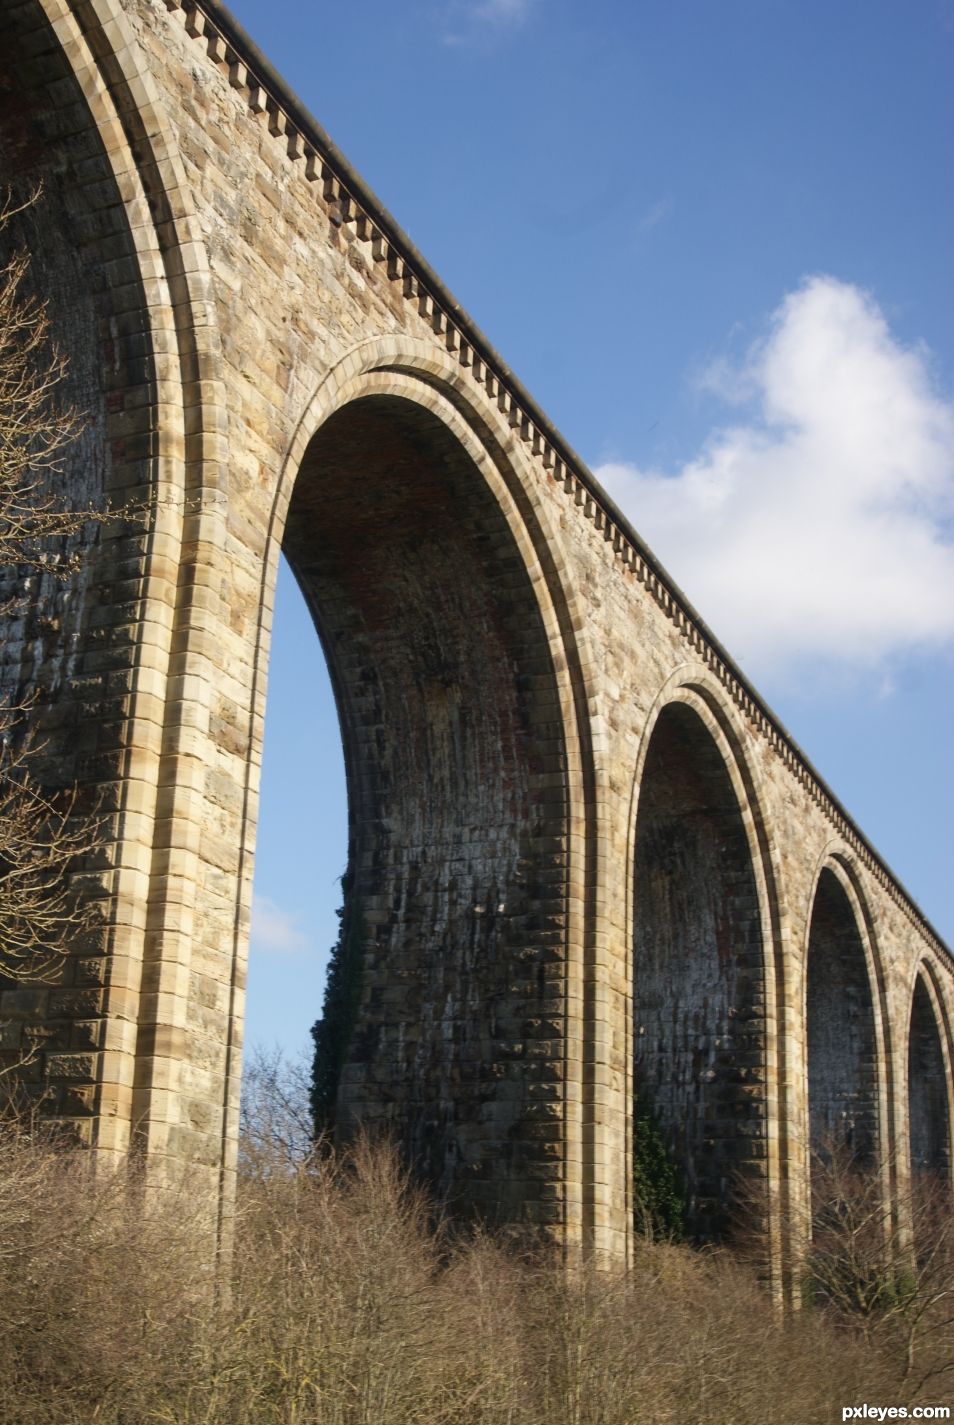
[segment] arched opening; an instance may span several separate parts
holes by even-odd
[[[130,519],[52,521],[63,531],[46,541],[39,568],[28,543],[23,562],[8,562],[0,571],[0,607],[5,622],[0,647],[0,708],[18,710],[6,719],[17,742],[29,725],[33,735],[28,771],[53,806],[70,805],[79,840],[91,848],[71,880],[84,902],[99,901],[94,917],[80,930],[53,922],[48,930],[57,952],[47,981],[21,992],[0,982],[0,1017],[7,1023],[9,1002],[22,1001],[0,1048],[0,1060],[15,1076],[45,1081],[41,1110],[69,1122],[78,1139],[106,1149],[127,1143],[116,1070],[99,1078],[98,1054],[107,1044],[106,1017],[136,971],[114,969],[117,946],[143,902],[128,895],[134,880],[141,895],[144,882],[122,865],[122,843],[132,778],[127,776],[131,694],[140,648],[137,605],[145,555],[154,448],[144,432],[158,383],[152,341],[159,302],[147,299],[140,277],[140,257],[122,196],[86,98],[42,5],[3,6],[0,15],[0,203],[10,204],[6,222],[0,225],[0,266],[19,253],[28,258],[16,301],[34,299],[45,307],[50,343],[35,353],[35,371],[49,373],[54,346],[66,360],[50,398],[51,425],[67,430],[62,414],[73,409],[79,418],[47,481],[54,511],[133,507]],[[138,868],[143,868],[146,848],[137,846]]]
[[[354,400],[325,420],[305,452],[289,508],[282,547],[309,605],[327,658],[340,716],[348,784],[349,842],[344,914],[317,1038],[316,1083],[320,1107],[345,1136],[358,1124],[391,1134],[440,1192],[492,1219],[528,1216],[540,1221],[561,1210],[545,1187],[563,1131],[556,1104],[561,1091],[567,844],[566,760],[558,689],[543,620],[516,538],[484,477],[448,425],[421,404],[398,396],[370,395]]]
[[[244,1037],[244,1064],[253,1066],[251,1091],[279,1052],[279,1064],[296,1090],[310,1078],[310,1030],[321,1007],[329,954],[337,938],[343,874],[347,865],[347,802],[340,728],[327,666],[309,610],[285,559],[281,561],[275,593],[269,656],[268,689],[259,794]],[[307,1106],[302,1102],[302,1122],[307,1120]]]
[[[950,1171],[950,1130],[948,1112],[948,1085],[940,1033],[930,994],[920,974],[916,982],[912,1003],[908,1044],[909,1131],[912,1174],[917,1177],[931,1176],[943,1180],[948,1179]]]
[[[634,1071],[636,1102],[635,1153],[640,1164],[640,1135],[659,1134],[684,1197],[686,1229],[693,1238],[712,1241],[726,1234],[737,1184],[743,1176],[758,1178],[765,1172],[764,975],[759,897],[743,818],[723,757],[698,713],[684,703],[672,703],[662,711],[653,731],[639,791],[635,852],[634,967]]]
[[[67,435],[50,492],[55,509],[100,508],[112,491],[112,453],[104,437],[116,370],[128,355],[121,337],[108,346],[98,334],[116,327],[116,304],[101,249],[113,243],[117,262],[136,262],[116,194],[99,243],[91,238],[96,217],[82,188],[71,189],[61,178],[80,165],[91,142],[84,102],[51,32],[39,57],[31,59],[30,40],[36,49],[38,16],[19,6],[15,14],[4,13],[0,37],[7,60],[0,74],[0,186],[0,268],[16,258],[27,258],[14,298],[16,310],[34,302],[45,311],[49,338],[27,364],[27,370],[46,372],[58,351],[64,358],[46,408],[49,436],[56,429]],[[90,599],[83,599],[84,585],[103,586],[103,604],[120,597],[108,580],[115,577],[101,552],[116,531],[88,526],[56,540],[49,572],[10,562],[0,569],[0,606],[5,620],[0,659],[0,689],[14,706],[85,672],[75,652],[89,641]],[[69,744],[81,742],[75,735],[53,739],[49,761],[61,763],[64,784],[83,775],[84,761]],[[132,295],[126,295],[130,318],[138,317]],[[73,564],[81,566],[67,579],[61,574]],[[68,412],[82,413],[72,430]],[[148,359],[140,355],[139,365],[148,376]],[[46,96],[56,90],[59,108]],[[47,743],[46,725],[38,742]]]
[[[878,1151],[878,1088],[874,1008],[865,952],[852,904],[836,873],[825,867],[818,880],[810,925],[807,967],[807,1042],[810,1143],[813,1153],[827,1153],[836,1149],[850,1154],[857,1166],[873,1165]]]

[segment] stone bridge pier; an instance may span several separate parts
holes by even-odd
[[[217,0],[2,0],[0,168],[14,195],[42,189],[8,234],[33,253],[32,278],[70,362],[65,394],[89,417],[62,476],[72,499],[148,508],[149,514],[89,527],[70,581],[4,572],[19,601],[4,638],[0,675],[8,697],[37,696],[49,781],[72,786],[103,816],[104,847],[75,877],[102,912],[56,985],[5,989],[0,1004],[4,1052],[40,1031],[44,1050],[31,1068],[55,1112],[104,1155],[140,1152],[226,1186],[235,1163],[246,955],[270,631],[278,555],[284,549],[309,604],[337,692],[351,811],[337,1124],[384,1128],[457,1209],[541,1228],[566,1247],[625,1261],[633,1249],[633,1101],[649,1107],[687,1188],[694,1234],[723,1235],[737,1183],[747,1181],[782,1284],[794,1260],[791,1224],[809,1190],[809,1150],[832,1134],[886,1167],[886,1191],[901,1193],[912,1171],[950,1172],[954,990],[950,953],[672,580],[366,186]]]

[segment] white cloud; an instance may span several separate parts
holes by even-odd
[[[738,366],[722,361],[708,371],[704,383],[727,401],[754,404],[751,419],[714,430],[697,457],[673,474],[612,461],[596,468],[598,477],[735,656],[765,674],[824,659],[859,669],[881,664],[893,655],[954,640],[954,406],[934,389],[926,351],[905,349],[894,339],[876,301],[856,287],[827,276],[808,278],[774,313],[768,334]]]
[[[293,955],[309,948],[309,939],[300,927],[297,915],[286,911],[268,897],[254,894],[252,903],[251,926],[251,942],[254,950],[277,955]]]

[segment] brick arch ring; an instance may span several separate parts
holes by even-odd
[[[631,972],[631,955],[636,821],[641,783],[653,732],[663,709],[675,703],[683,703],[696,713],[719,751],[736,798],[745,831],[758,892],[767,958],[766,977],[768,985],[770,962],[780,953],[783,929],[787,924],[781,870],[775,842],[762,807],[758,776],[744,748],[743,716],[709,668],[700,663],[686,663],[677,668],[660,687],[646,717],[632,775],[628,824],[627,869],[627,926]]]
[[[952,1091],[954,1091],[954,1017],[951,1012],[950,995],[946,992],[939,964],[932,956],[924,955],[913,965],[907,986],[906,1003],[909,1010],[919,978],[923,982],[931,1000],[946,1059],[951,1067]]]
[[[363,397],[394,396],[422,407],[436,417],[458,442],[490,490],[514,540],[539,609],[551,655],[565,733],[569,800],[568,825],[585,828],[592,813],[586,787],[591,754],[587,744],[586,689],[583,668],[591,664],[582,649],[586,637],[570,581],[566,578],[552,517],[538,488],[539,474],[502,414],[468,382],[457,361],[435,359],[433,349],[407,338],[385,337],[363,342],[346,355],[321,382],[304,408],[284,458],[269,518],[260,579],[248,746],[256,746],[261,738],[273,604],[283,535],[295,482],[310,443],[331,416]],[[246,768],[230,1010],[227,1080],[238,1081],[241,1052],[237,1031],[243,941],[249,921],[256,766],[251,758]],[[567,947],[584,962],[595,952],[586,904],[572,897],[568,904]],[[585,879],[591,838],[585,831],[570,840],[570,875],[575,880]],[[586,1172],[586,1148],[568,1131],[565,1150],[567,1177]],[[237,1094],[226,1091],[222,1139],[234,1141]],[[568,1092],[584,1098],[586,1091],[582,1064],[568,1065]],[[582,1038],[582,1027],[571,1023],[578,1012],[567,994],[568,1043]]]
[[[783,1017],[786,994],[784,953],[788,916],[776,843],[763,808],[758,775],[746,751],[743,714],[707,665],[688,661],[676,669],[660,687],[648,711],[632,772],[626,857],[625,966],[626,984],[633,985],[636,875],[636,832],[641,784],[654,731],[664,709],[679,703],[694,711],[714,745],[728,777],[742,823],[759,904],[766,1026],[776,1025],[776,1033],[766,1035],[765,1065],[768,1082],[776,1084],[776,1092],[765,1093],[768,1186],[767,1241],[773,1278],[780,1280],[788,1250],[787,1230],[790,1162],[781,1149],[782,1126],[789,1120],[792,1071]],[[633,1005],[630,999],[627,1028],[626,1071],[632,1079],[634,1058]],[[632,1121],[627,1135],[627,1154],[632,1154]],[[632,1100],[632,1083],[627,1096]]]
[[[894,1111],[896,1087],[893,1063],[891,1021],[883,955],[875,922],[850,848],[841,839],[833,838],[824,847],[816,861],[803,914],[804,931],[797,958],[798,995],[806,1109],[808,1101],[808,963],[812,918],[821,876],[825,871],[833,875],[846,899],[863,953],[872,1011],[877,1071],[878,1112],[877,1120],[886,1173],[886,1191],[891,1192],[896,1188],[896,1143]],[[805,1172],[808,1172],[810,1149],[808,1126],[806,1121],[804,1136]]]
[[[951,1011],[950,974],[944,975],[942,965],[929,955],[923,955],[913,966],[902,1007],[904,1036],[902,1070],[907,1075],[912,1013],[915,995],[919,982],[924,986],[933,1014],[945,1070],[948,1123],[949,1151],[954,1162],[954,1021]],[[910,1096],[910,1083],[908,1082],[906,1095]]]

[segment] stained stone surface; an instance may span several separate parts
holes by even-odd
[[[739,1173],[757,1184],[780,1281],[793,1251],[783,1224],[807,1194],[810,1122],[837,1117],[851,1098],[902,1187],[910,1159],[951,1160],[951,956],[681,595],[393,222],[214,0],[3,0],[0,160],[15,193],[44,185],[12,235],[34,251],[33,276],[70,363],[66,395],[89,415],[63,475],[72,497],[147,510],[86,531],[82,568],[72,582],[4,575],[21,597],[4,639],[0,675],[6,694],[39,696],[47,781],[71,786],[103,817],[104,847],[76,879],[102,912],[55,986],[3,990],[0,1046],[14,1057],[29,1033],[42,1042],[28,1073],[49,1107],[105,1155],[139,1145],[155,1168],[225,1179],[235,1160],[244,984],[270,626],[278,556],[284,546],[314,614],[339,698],[351,801],[350,931],[356,950],[355,1020],[337,1104],[341,1132],[360,1122],[388,1131],[457,1209],[541,1229],[562,1243],[624,1261],[632,1248],[633,1075],[649,1095],[694,1193],[698,1233],[715,1234]]]

